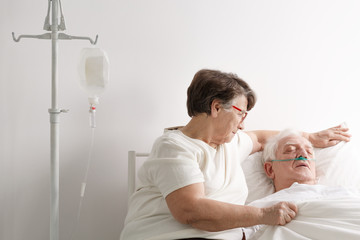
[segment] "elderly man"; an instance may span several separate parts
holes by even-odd
[[[272,179],[275,187],[275,192],[289,187],[295,182],[306,184],[315,184],[316,180],[315,161],[313,148],[311,143],[298,132],[294,130],[285,130],[280,133],[268,141],[264,148],[263,155],[264,165],[264,169],[267,176]]]
[[[273,182],[275,189],[275,193],[264,198],[250,203],[251,206],[262,207],[270,206],[278,202],[290,202],[296,205],[298,210],[295,217],[291,216],[287,217],[287,224],[283,226],[273,226],[259,225],[246,229],[247,239],[360,239],[360,194],[359,189],[348,189],[341,187],[330,187],[317,184],[315,167],[316,159],[311,143],[299,133],[293,130],[284,130],[268,141],[264,148],[263,154],[264,168],[266,174]]]

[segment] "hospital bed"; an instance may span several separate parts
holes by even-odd
[[[326,236],[326,239],[336,239],[340,237],[333,232],[339,232],[341,239],[360,239],[360,199],[355,199],[340,205],[350,211],[345,220],[339,214],[339,218],[330,219],[331,226],[328,226],[323,222],[316,221],[323,216],[313,216],[305,218],[301,215],[302,222],[293,220],[291,224],[276,227],[268,226],[267,231],[263,230],[263,236],[258,236],[254,239],[293,239],[325,239],[321,237],[317,238],[315,236]],[[348,143],[342,142],[333,147],[321,149],[315,149],[316,169],[319,184],[330,186],[340,186],[360,190],[360,157],[358,153],[359,140],[354,138]],[[267,178],[263,170],[261,158],[261,153],[255,153],[248,157],[242,164],[249,190],[249,194],[246,203],[247,204],[272,194],[274,190],[272,182]],[[137,170],[150,154],[146,153],[141,153],[134,151],[129,151],[128,156],[128,191],[129,197],[136,189],[136,183],[137,179],[136,174]],[[319,209],[321,205],[323,210],[329,213],[332,209],[326,208],[327,204],[317,202],[318,205],[314,204],[313,206],[304,202],[307,207],[304,211],[319,215],[319,212],[312,211],[312,208]],[[328,206],[333,208],[334,201]],[[309,236],[309,230],[313,235]],[[309,224],[304,226],[304,222]],[[296,225],[297,222],[300,226]]]
[[[139,167],[146,159],[149,155],[149,153],[142,153],[138,152],[131,150],[133,151],[128,151],[128,201],[130,197],[135,191],[137,182],[137,176],[136,178],[137,171]]]

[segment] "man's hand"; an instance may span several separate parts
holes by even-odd
[[[322,131],[308,134],[307,139],[312,143],[314,147],[321,148],[329,147],[333,146],[337,144],[341,141],[346,141],[346,142],[350,141],[351,136],[348,132],[349,129],[347,127],[343,127],[340,125]]]
[[[296,215],[298,210],[296,205],[292,203],[288,202],[281,202],[270,207],[262,209],[263,215],[263,224],[270,225],[284,225],[294,219]]]

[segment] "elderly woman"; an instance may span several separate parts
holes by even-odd
[[[243,205],[247,197],[248,191],[241,164],[250,154],[261,150],[267,138],[277,133],[276,131],[259,131],[243,132],[245,119],[248,111],[252,109],[256,101],[254,92],[245,81],[232,74],[211,70],[200,70],[195,75],[188,89],[187,109],[191,119],[186,126],[174,130],[168,130],[160,137],[155,142],[149,157],[138,172],[140,183],[139,187],[132,197],[121,238],[122,240],[151,239],[243,239],[242,227],[260,224],[276,225],[284,222],[285,216],[295,217],[297,211],[296,206],[290,203],[280,203],[268,208],[259,208]],[[337,127],[311,134],[302,133],[314,146],[323,147],[334,145],[342,140],[349,141],[349,136],[344,128]],[[286,219],[287,223],[292,219]]]

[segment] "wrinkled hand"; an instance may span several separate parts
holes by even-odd
[[[350,141],[351,135],[347,132],[349,129],[345,127],[341,127],[341,125],[339,125],[319,132],[311,133],[309,135],[309,140],[313,145],[314,147],[323,148],[333,146],[337,144],[341,141],[346,141],[346,142]]]
[[[262,209],[263,213],[263,218],[264,224],[269,225],[284,225],[294,219],[297,213],[297,207],[295,204],[288,202],[281,202],[270,207]]]

